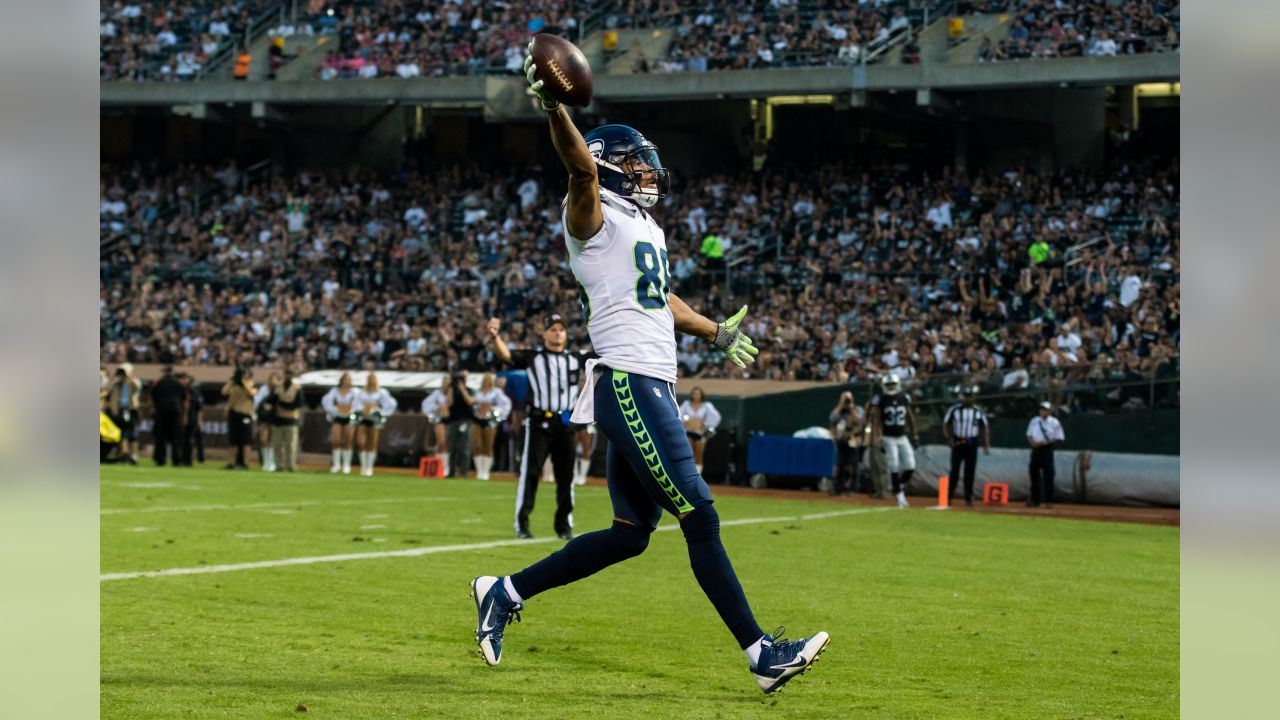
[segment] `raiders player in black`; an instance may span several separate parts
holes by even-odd
[[[894,492],[900,507],[908,507],[905,492],[905,487],[915,468],[913,445],[918,445],[919,441],[909,395],[902,393],[901,382],[896,374],[891,373],[882,381],[882,392],[873,396],[869,403],[867,415],[872,423],[870,446],[874,448],[881,443],[886,454]]]

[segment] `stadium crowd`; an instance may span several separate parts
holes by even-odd
[[[529,35],[547,29],[576,39],[580,17],[602,9],[605,28],[672,27],[673,38],[666,58],[640,59],[634,69],[645,73],[837,65],[875,60],[883,49],[912,33],[906,0],[839,0],[820,4],[803,0],[626,0],[608,5],[595,0],[532,0],[520,3],[453,0],[441,4],[421,0],[309,0],[298,5],[298,14],[268,31],[274,36],[334,34],[338,40],[317,69],[318,78],[425,77],[490,72],[519,72]],[[214,55],[241,42],[254,16],[272,5],[266,0],[191,1],[168,4],[152,0],[118,0],[100,5],[100,77],[105,80],[195,80]],[[1181,9],[1178,0],[980,0],[959,4],[956,10],[1012,15],[1008,38],[980,41],[979,61],[1154,52],[1178,47]],[[903,61],[912,62],[919,49],[908,40]]]
[[[104,80],[137,81],[150,80],[194,80],[208,61],[224,49],[234,46],[244,34],[253,16],[272,4],[265,0],[242,0],[167,2],[155,0],[116,0],[100,3],[100,78]]]
[[[1157,166],[1118,165],[1102,175],[1050,174],[1015,167],[996,175],[855,170],[839,165],[703,178],[684,183],[654,213],[667,231],[673,287],[708,316],[723,316],[745,302],[752,306],[746,328],[762,352],[745,376],[795,379],[866,380],[894,371],[906,379],[961,373],[992,390],[1093,380],[1148,378],[1176,367],[1179,341],[1179,182],[1176,162]],[[102,172],[101,339],[102,361],[213,364],[288,362],[299,368],[480,369],[493,360],[480,330],[486,317],[502,317],[514,346],[536,346],[538,316],[577,307],[577,289],[566,263],[559,212],[560,175],[491,173],[473,167],[381,176],[356,171],[248,178],[230,164],[218,169],[104,168]],[[681,373],[708,378],[737,374],[701,342],[680,342]],[[586,328],[574,322],[569,347],[587,345]]]
[[[1006,13],[1013,17],[1007,37],[994,44],[986,37],[977,51],[979,62],[1079,56],[1109,56],[1176,50],[1180,44],[1180,3],[1176,0],[1130,0],[1126,2],[1109,2],[1078,0],[1014,0],[1007,2],[972,2],[976,11]]]
[[[629,0],[616,6],[619,11],[606,17],[606,27],[672,27],[673,36],[667,57],[644,62],[637,69],[643,72],[672,72],[818,66],[858,62],[864,53],[870,57],[911,28],[904,2],[836,2],[832,3],[732,1],[701,4],[692,0]]]
[[[580,9],[573,0],[529,0],[521,3],[456,1],[441,3],[422,0],[382,0],[376,3],[347,0],[328,0],[320,10],[307,16],[306,33],[334,32],[338,37],[338,48],[328,52],[317,73],[320,79],[348,78],[443,76],[484,72],[513,73],[521,69],[529,37],[535,32],[553,31],[574,39]]]

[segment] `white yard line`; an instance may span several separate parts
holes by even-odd
[[[559,542],[554,536],[528,540],[506,540],[467,544],[414,548],[404,550],[305,557],[232,564],[133,572],[108,573],[100,575],[101,582],[127,579],[230,572],[255,569],[312,564],[401,557],[413,557],[443,553],[490,549],[511,546]],[[721,527],[765,523],[790,522],[825,519],[893,510],[898,508],[886,507],[854,509],[805,515],[751,518],[721,521]],[[656,531],[671,531],[679,529],[678,523],[660,526]]]
[[[219,504],[130,508],[109,508],[100,510],[101,515],[132,513],[210,511],[223,510],[244,510],[317,506],[335,506],[413,502],[435,502],[469,500],[483,500],[506,499],[507,495],[459,497],[433,497],[391,498],[337,501],[311,501],[305,500],[289,502],[234,504]]]

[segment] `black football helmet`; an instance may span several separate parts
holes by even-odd
[[[659,199],[667,197],[670,191],[670,172],[662,165],[656,146],[635,129],[624,125],[611,124],[598,127],[588,132],[584,139],[597,165],[600,186],[631,200],[641,207],[652,207]]]

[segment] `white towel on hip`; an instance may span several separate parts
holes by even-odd
[[[594,387],[598,379],[597,366],[601,361],[597,359],[589,359],[586,364],[583,381],[570,418],[571,422],[586,425],[594,422]]]

